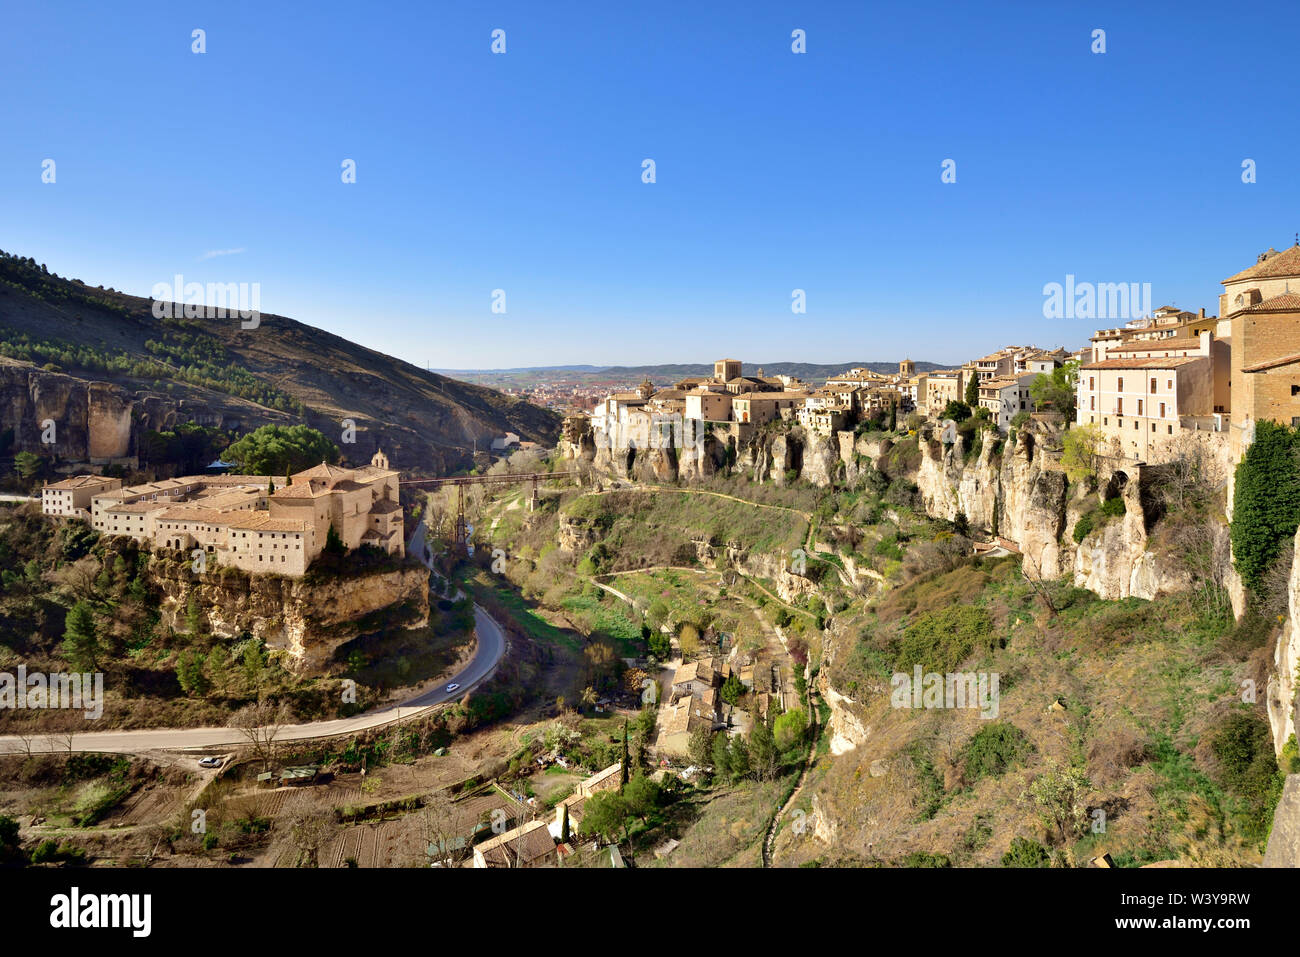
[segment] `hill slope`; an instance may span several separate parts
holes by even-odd
[[[58,277],[32,261],[0,253],[0,433],[13,429],[13,450],[42,451],[40,423],[49,417],[59,426],[55,452],[65,460],[120,458],[135,453],[141,432],[189,421],[220,428],[244,430],[268,423],[312,425],[334,440],[349,461],[364,461],[381,444],[396,467],[440,474],[470,464],[472,450],[509,430],[526,439],[548,443],[558,435],[558,415],[486,388],[447,378],[283,316],[263,314],[256,329],[242,329],[239,319],[156,319],[152,301]],[[355,444],[342,442],[345,418],[355,421]]]

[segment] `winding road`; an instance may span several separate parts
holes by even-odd
[[[462,697],[491,673],[505,653],[506,641],[499,624],[477,603],[474,610],[477,645],[474,656],[465,668],[447,682],[395,705],[386,706],[349,718],[282,726],[273,740],[280,742],[333,737],[376,728],[422,715],[447,702]],[[170,750],[202,749],[245,744],[248,738],[239,729],[226,727],[205,728],[92,731],[71,735],[71,743],[66,733],[0,736],[0,753],[49,753],[68,750],[125,753]],[[459,686],[453,693],[446,690],[451,682]]]

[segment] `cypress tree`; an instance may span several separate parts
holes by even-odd
[[[620,792],[628,784],[629,778],[629,755],[628,732],[628,723],[625,717],[623,733],[621,769],[620,780]]]

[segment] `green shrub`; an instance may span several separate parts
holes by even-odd
[[[1025,838],[1014,838],[1009,850],[1002,856],[1001,863],[1003,867],[1024,868],[1041,868],[1050,866],[1050,857],[1045,847],[1036,841]]]
[[[1268,723],[1253,711],[1233,711],[1226,716],[1212,732],[1210,740],[1212,751],[1218,762],[1218,781],[1240,800],[1239,814],[1243,832],[1251,841],[1262,841],[1267,837],[1276,803],[1281,793],[1284,777],[1273,751],[1271,733]]]
[[[1072,533],[1073,540],[1077,543],[1081,543],[1092,531],[1094,527],[1094,513],[1088,512],[1083,515],[1077,520]]]
[[[1099,510],[1103,516],[1110,518],[1122,516],[1126,513],[1126,506],[1122,496],[1116,495],[1105,500],[1101,505]]]
[[[1300,445],[1300,435],[1292,428],[1265,420],[1256,422],[1255,438],[1237,467],[1231,537],[1235,566],[1247,585],[1256,590],[1260,590],[1264,574],[1285,542],[1294,535],[1300,520],[1300,470],[1297,466],[1297,450]]]
[[[897,670],[909,673],[918,664],[923,670],[944,673],[955,671],[958,665],[977,650],[992,650],[996,645],[991,617],[985,609],[972,606],[952,606],[936,612],[922,614],[904,628],[897,663]]]
[[[1034,749],[1023,731],[1009,722],[996,721],[985,725],[973,736],[966,749],[966,775],[972,781],[987,777],[997,777],[1021,762]]]
[[[911,868],[952,868],[952,862],[948,855],[929,852],[912,852],[900,860],[900,866]]]

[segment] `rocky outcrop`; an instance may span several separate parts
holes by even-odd
[[[127,458],[135,453],[133,413],[136,399],[125,390],[105,382],[90,382],[64,374],[42,370],[28,364],[0,360],[0,431],[13,430],[14,450],[56,456],[67,461],[103,463]]]
[[[800,475],[804,480],[817,487],[826,488],[836,483],[837,478],[841,473],[841,461],[838,442],[830,436],[822,433],[807,433],[802,436],[804,444],[803,461]]]
[[[198,613],[213,634],[230,639],[245,631],[263,640],[268,648],[283,653],[286,666],[299,673],[312,674],[323,670],[339,646],[359,636],[394,627],[418,628],[428,624],[428,570],[417,566],[333,576],[323,580],[250,574],[231,568],[219,568],[196,576],[189,565],[155,555],[149,568],[163,589],[161,609],[163,624],[184,632],[191,598],[195,599]]]
[[[1022,432],[1022,440],[1013,445],[1002,444],[996,433],[986,431],[972,460],[967,462],[965,437],[960,435],[948,446],[923,433],[920,443],[922,456],[916,482],[928,514],[952,521],[963,513],[972,526],[994,530],[999,535],[1016,543],[1026,558],[1026,571],[1037,577],[1054,578],[1066,573],[1072,560],[1073,543],[1064,538],[1067,509],[1066,496],[1068,485],[1065,475],[1045,456],[1036,456],[1032,433]]]
[[[1162,576],[1153,554],[1147,551],[1147,534],[1138,481],[1126,481],[1120,493],[1126,509],[1122,518],[1108,522],[1084,539],[1076,550],[1074,569],[1075,583],[1106,599],[1118,599],[1130,596],[1152,598],[1163,590]]]
[[[598,529],[591,523],[584,519],[571,516],[561,511],[559,515],[557,544],[563,550],[570,552],[586,552],[599,538]]]
[[[618,478],[658,483],[693,482],[713,476],[730,460],[735,471],[750,474],[755,481],[783,485],[795,477],[818,487],[829,487],[850,480],[846,463],[854,461],[852,432],[835,435],[811,433],[798,426],[762,431],[748,425],[722,425],[688,419],[669,423],[661,434],[625,434],[621,425],[615,427],[615,435],[595,433],[565,439],[560,454],[567,459],[588,460],[596,470]],[[855,480],[861,469],[854,467],[851,480]]]
[[[1300,670],[1300,611],[1300,547],[1297,547],[1288,585],[1288,614],[1274,649],[1273,671],[1270,676],[1267,691],[1267,708],[1275,749],[1279,754],[1291,735],[1296,734],[1296,693],[1297,675]],[[1295,539],[1300,546],[1300,531]]]
[[[1300,868],[1300,775],[1292,774],[1286,777],[1282,795],[1275,810],[1273,823],[1263,861],[1264,867]]]
[[[853,704],[852,700],[839,693],[827,682],[823,680],[823,696],[830,709],[830,716],[828,722],[828,731],[831,735],[829,746],[830,751],[833,755],[838,756],[856,748],[865,742],[871,731],[853,712],[849,706]]]

